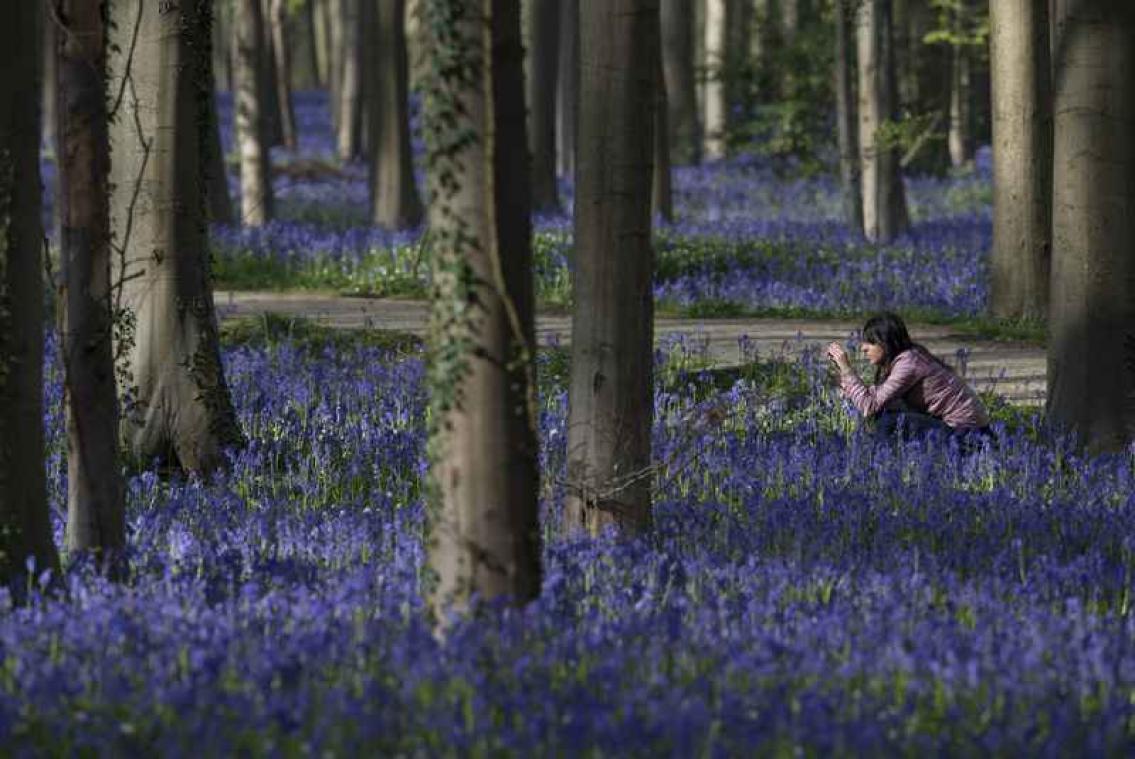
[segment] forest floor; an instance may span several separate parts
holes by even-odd
[[[845,320],[762,318],[725,318],[703,319],[660,317],[655,320],[655,341],[682,341],[688,346],[703,350],[708,363],[718,369],[739,366],[758,356],[765,358],[797,358],[809,350],[821,350],[831,340],[846,340],[858,332],[859,323]],[[278,316],[302,318],[324,326],[343,329],[369,329],[425,335],[428,309],[427,301],[383,298],[344,297],[332,294],[249,291],[217,291],[215,298],[221,320],[253,317],[268,313]],[[909,324],[913,338],[955,366],[964,350],[964,374],[977,391],[990,391],[1014,403],[1033,405],[1044,403],[1046,362],[1044,348],[1031,344],[961,335],[949,325]],[[562,346],[570,345],[571,317],[567,313],[540,313],[537,318],[537,338],[540,345],[557,342]]]

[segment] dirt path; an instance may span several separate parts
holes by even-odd
[[[796,356],[809,347],[821,347],[832,340],[845,339],[856,332],[860,324],[848,321],[793,319],[696,319],[658,318],[655,325],[656,341],[683,339],[705,348],[711,358],[718,366],[733,366],[756,354],[762,356]],[[322,294],[218,291],[215,298],[221,320],[270,313],[303,317],[335,328],[399,330],[416,334],[425,333],[428,305],[423,301],[341,297]],[[966,376],[978,390],[990,389],[1017,403],[1043,403],[1045,384],[1045,354],[1042,348],[1020,344],[977,340],[952,334],[949,326],[911,324],[912,336],[948,361],[956,362],[958,350],[966,350]],[[570,342],[570,315],[540,315],[537,319],[538,340],[542,344],[555,340],[565,345]]]

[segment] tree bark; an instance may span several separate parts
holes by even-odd
[[[653,294],[652,290],[653,256],[650,207],[658,35],[658,0],[580,0],[581,81],[575,223],[576,259],[567,457],[569,488],[563,514],[567,531],[586,529],[594,534],[612,525],[624,534],[647,531],[651,525],[651,466]]]
[[[859,80],[859,132],[864,233],[870,241],[889,242],[908,229],[909,223],[897,146],[887,144],[880,139],[880,131],[886,122],[894,122],[897,118],[894,61],[891,39],[891,0],[861,0],[857,19],[857,45]]]
[[[704,154],[707,159],[719,159],[725,156],[725,134],[727,125],[726,76],[727,52],[727,0],[706,0],[705,35],[705,56],[706,82],[704,87],[705,113]]]
[[[127,357],[128,385],[119,388],[123,396],[121,433],[132,456],[142,463],[160,459],[189,471],[208,472],[224,463],[224,449],[244,443],[223,373],[208,264],[202,147],[207,140],[209,41],[210,0],[188,0],[164,6],[144,0],[116,0],[112,7],[110,33],[110,92],[115,94],[111,130],[111,228],[117,256],[111,275],[120,286],[121,307],[132,316],[133,326],[120,340],[119,348]]]
[[[232,54],[230,42],[231,28],[231,3],[218,0],[215,4],[211,46],[212,70],[214,74],[214,85],[217,90],[232,91],[232,72],[231,68]]]
[[[295,65],[290,67],[290,87],[295,90],[302,91],[316,90],[322,86],[315,21],[315,0],[303,0],[296,13],[288,18],[287,23],[288,38],[294,40],[295,54]]]
[[[250,227],[262,226],[273,217],[273,197],[267,133],[267,102],[264,77],[260,75],[263,65],[263,27],[259,0],[237,0],[236,31],[237,54],[235,83],[236,87],[234,117],[240,160],[241,204],[241,223]]]
[[[670,137],[667,96],[662,61],[661,46],[659,46],[656,64],[657,70],[655,107],[654,116],[654,162],[652,184],[652,214],[668,223],[673,222],[674,218],[672,192]]]
[[[1049,323],[1047,412],[1057,426],[1075,433],[1094,450],[1120,450],[1135,438],[1135,251],[1135,41],[1135,7],[1106,0],[1058,0],[1054,5],[1054,127],[1053,236]]]
[[[990,38],[993,98],[993,158],[994,212],[991,290],[991,311],[1000,318],[1040,320],[1046,318],[1051,240],[1052,134],[1049,27],[1047,2],[1034,0],[993,0],[990,6]]]
[[[856,125],[856,115],[854,85],[854,73],[855,69],[854,48],[851,42],[855,0],[834,0],[835,22],[835,81],[834,86],[837,108],[837,126],[840,161],[840,176],[845,224],[858,233],[863,233],[863,205],[860,184],[859,149]]]
[[[295,119],[291,93],[291,46],[288,33],[287,18],[287,0],[269,0],[270,22],[267,27],[270,32],[273,73],[279,124],[282,144],[286,149],[295,151],[297,144]]]
[[[87,553],[114,576],[119,576],[125,548],[125,491],[119,463],[117,436],[118,415],[112,345],[112,331],[108,197],[109,147],[107,126],[104,0],[53,0],[54,20],[61,27],[57,45],[59,165],[59,189],[61,268],[63,287],[63,318],[62,331],[68,471],[66,544],[71,557]]]
[[[329,105],[334,134],[337,142],[340,126],[340,113],[343,84],[344,44],[346,35],[345,28],[345,4],[348,0],[324,0],[326,10],[329,44],[328,57]]]
[[[951,163],[955,167],[962,167],[973,159],[972,116],[970,105],[970,53],[964,46],[955,44],[951,51],[951,68],[948,137],[948,145]]]
[[[16,600],[22,600],[27,586],[26,560],[33,559],[36,575],[50,568],[58,577],[59,561],[53,541],[46,492],[43,421],[43,239],[39,164],[42,46],[42,8],[40,3],[17,3],[7,10],[0,31],[0,139],[0,582],[6,583]]]
[[[529,141],[532,158],[532,200],[533,210],[540,213],[553,213],[560,209],[556,181],[556,136],[555,131],[557,67],[559,56],[559,38],[560,10],[557,0],[532,0],[528,16],[530,36],[527,79],[527,99],[530,126]]]
[[[405,0],[384,0],[377,5],[377,42],[374,47],[378,57],[375,69],[369,73],[375,91],[367,98],[370,115],[368,121],[372,129],[371,150],[371,187],[372,221],[375,225],[391,229],[403,229],[417,226],[422,220],[423,212],[414,177],[409,122],[408,91],[408,66],[405,32]]]
[[[428,558],[439,579],[431,601],[443,627],[447,612],[466,610],[474,600],[506,599],[518,604],[538,596],[541,579],[535,391],[533,376],[534,320],[528,161],[522,146],[526,144],[519,0],[430,0],[425,12],[456,18],[449,30],[434,17],[423,26],[430,49],[447,51],[465,75],[439,81],[434,70],[426,81],[425,131],[436,138],[427,143],[431,236],[434,252],[434,304],[431,329],[431,465],[436,503]],[[461,116],[456,123],[449,119],[454,107]]]
[[[338,100],[339,116],[337,124],[337,134],[338,156],[344,161],[359,157],[361,153],[362,105],[362,90],[363,86],[362,65],[363,52],[361,44],[362,37],[360,5],[364,0],[341,0],[343,9],[342,54],[343,59]]]
[[[578,0],[561,0],[560,40],[558,47],[559,57],[557,69],[556,104],[557,174],[562,177],[575,176],[575,148],[579,91],[579,13]]]
[[[314,53],[319,86],[328,90],[329,100],[333,89],[331,58],[332,60],[330,0],[311,0],[312,6],[312,19],[314,38]]]
[[[694,58],[694,0],[662,0],[660,10],[661,45],[664,76],[664,84],[668,106],[668,120],[671,136],[671,155],[675,163],[680,165],[697,164],[701,158],[701,140],[695,83]]]
[[[57,123],[56,106],[56,95],[58,91],[58,80],[56,55],[57,39],[57,26],[49,16],[42,25],[44,38],[43,51],[42,87],[41,87],[43,144],[58,157],[58,148],[56,130]]]
[[[221,128],[215,95],[208,100],[209,135],[205,153],[206,191],[209,221],[230,224],[234,221],[231,195],[229,190],[225,157],[221,135]],[[212,60],[217,60],[215,55]],[[215,91],[215,87],[210,88]]]

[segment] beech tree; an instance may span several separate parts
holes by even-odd
[[[59,560],[53,541],[46,494],[43,421],[43,233],[41,220],[40,143],[40,71],[42,51],[42,6],[38,3],[17,3],[8,8],[0,28],[0,136],[0,577],[18,600],[26,587],[26,561],[32,558],[37,573],[50,569],[58,572]]]
[[[112,280],[118,288],[116,303],[125,315],[118,350],[124,354],[128,380],[119,390],[123,394],[121,432],[131,455],[144,463],[158,458],[192,471],[207,472],[223,463],[223,449],[243,443],[222,367],[209,271],[204,202],[203,146],[207,140],[209,87],[209,25],[212,0],[187,0],[166,6],[144,0],[115,0],[111,8],[109,47],[110,92],[115,94],[111,127],[110,211],[113,248]]]
[[[467,609],[473,597],[488,601],[503,597],[519,604],[538,595],[541,581],[537,493],[539,480],[534,377],[534,309],[528,159],[523,146],[527,144],[519,0],[423,0],[422,31],[431,54],[424,63],[424,117],[433,275],[430,372],[431,404],[430,452],[433,497],[429,561],[438,579],[431,603],[439,614]]]
[[[109,151],[106,96],[105,0],[53,0],[52,22],[61,26],[57,38],[59,169],[60,244],[63,299],[62,334],[68,471],[66,543],[70,554],[91,553],[107,569],[116,574],[125,546],[125,494],[118,453],[118,418],[112,338],[112,300],[108,194]]]
[[[727,39],[727,0],[705,0],[704,47],[706,78],[704,89],[704,155],[711,160],[725,156],[725,137],[728,106],[726,99],[725,74]]]
[[[556,179],[556,143],[555,126],[557,67],[559,60],[560,8],[557,0],[531,0],[528,15],[529,37],[527,77],[527,98],[529,117],[529,145],[532,158],[532,206],[536,212],[555,212],[559,207]]]
[[[1119,450],[1135,437],[1135,182],[1135,5],[1107,0],[1056,0],[1053,6],[1054,122],[1053,226],[1049,320],[1047,411],[1050,419],[1060,427],[1073,432],[1094,449]]]
[[[367,99],[369,110],[368,125],[372,131],[370,183],[373,224],[387,228],[400,229],[417,226],[422,220],[423,212],[414,177],[409,122],[408,91],[408,66],[405,33],[405,0],[383,0],[377,7],[376,39],[375,49],[376,65],[369,75],[374,90]]]
[[[559,56],[557,68],[556,107],[557,170],[558,176],[573,176],[575,169],[576,121],[579,93],[579,0],[560,0],[560,39],[558,45]]]
[[[651,460],[653,304],[652,295],[653,256],[650,208],[659,33],[658,0],[580,0],[580,110],[575,192],[574,236],[576,249],[567,456],[569,488],[563,510],[567,531],[586,529],[594,533],[612,525],[625,534],[647,530],[651,526]]]
[[[701,155],[701,139],[695,82],[694,51],[694,0],[661,0],[660,11],[661,44],[665,91],[668,111],[667,118],[670,134],[671,156],[676,164],[682,165],[699,163]]]
[[[1051,228],[1052,114],[1048,4],[1034,0],[993,0],[990,5],[990,40],[992,79],[993,183],[994,187],[991,310],[998,317],[1016,319],[1044,319],[1047,313]]]
[[[364,52],[362,44],[364,32],[361,21],[363,16],[361,3],[368,0],[339,0],[341,30],[339,42],[341,48],[336,52],[341,56],[336,103],[337,107],[337,141],[339,158],[346,161],[362,155],[363,102],[363,70]]]
[[[891,0],[860,0],[857,19],[857,59],[859,75],[859,97],[858,110],[864,235],[871,241],[889,242],[908,229],[909,222],[897,145],[885,139],[884,124],[898,119],[891,23]]]
[[[235,113],[234,118],[240,158],[241,200],[241,221],[244,226],[261,226],[272,218],[274,202],[270,176],[270,164],[267,131],[267,102],[264,79],[261,75],[264,53],[264,30],[259,0],[237,0],[236,14]]]
[[[275,98],[278,109],[282,145],[290,150],[294,150],[297,146],[296,126],[291,91],[292,63],[292,54],[287,25],[287,0],[270,0],[269,9],[270,13],[266,31],[270,36],[271,63],[274,71]]]
[[[860,183],[859,148],[857,131],[854,86],[855,64],[852,40],[852,26],[857,0],[834,0],[836,48],[834,62],[837,131],[840,162],[840,178],[844,221],[857,232],[863,232],[863,210]]]

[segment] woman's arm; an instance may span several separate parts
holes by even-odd
[[[918,364],[908,350],[895,359],[887,379],[880,386],[868,386],[862,381],[849,364],[840,368],[840,391],[865,416],[873,416],[881,412],[892,400],[900,398],[922,378]]]

